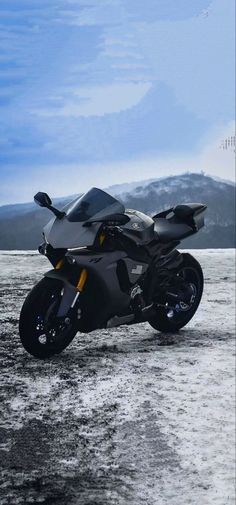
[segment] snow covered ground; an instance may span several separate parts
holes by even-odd
[[[234,504],[234,376],[235,358],[234,335],[234,251],[230,250],[190,251],[202,264],[206,282],[203,300],[196,316],[184,330],[170,337],[156,332],[147,324],[77,335],[73,343],[60,355],[48,361],[38,361],[26,353],[20,345],[17,326],[20,308],[29,289],[49,267],[46,260],[33,252],[0,252],[0,363],[1,367],[0,418],[1,505],[26,505],[32,503],[70,505],[227,505]]]

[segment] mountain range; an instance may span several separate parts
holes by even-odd
[[[108,192],[124,203],[126,207],[140,210],[151,215],[180,203],[193,202],[202,202],[208,206],[206,213],[205,226],[198,234],[183,241],[183,248],[224,248],[235,247],[235,184],[231,182],[213,178],[202,173],[186,173],[181,175],[164,177],[160,179],[154,179],[131,183],[117,185],[107,188]],[[48,222],[52,215],[50,211],[37,207],[34,203],[7,205],[0,207],[0,250],[27,250],[36,249],[42,239],[42,228]],[[67,197],[53,199],[53,204],[61,208],[78,195],[72,195]]]

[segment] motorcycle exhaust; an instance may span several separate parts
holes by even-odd
[[[156,314],[156,304],[152,304],[148,306],[143,308],[139,313],[133,313],[123,316],[117,316],[117,315],[108,320],[106,328],[111,328],[126,324],[131,324],[136,322],[138,323],[148,321],[152,316],[153,318]]]

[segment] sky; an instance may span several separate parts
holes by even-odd
[[[107,187],[114,184],[191,171],[201,171],[227,179],[234,180],[234,153],[232,148],[222,150],[222,141],[234,135],[234,0],[1,0],[0,13],[0,204],[29,201],[37,190],[46,191],[52,196],[61,196],[85,191],[92,186]]]

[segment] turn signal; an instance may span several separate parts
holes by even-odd
[[[55,268],[56,269],[58,270],[59,269],[63,266],[64,262],[64,258],[63,258],[57,262]]]
[[[105,239],[105,234],[103,233],[101,233],[99,237],[99,241],[100,247],[102,245]]]

